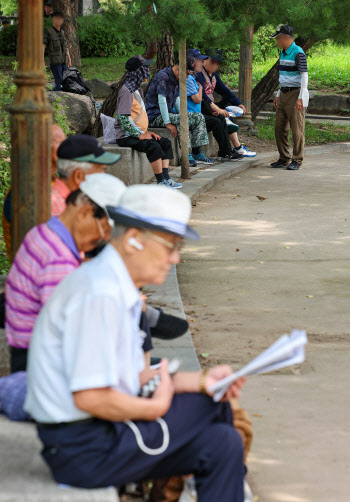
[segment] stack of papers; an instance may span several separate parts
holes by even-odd
[[[213,399],[217,402],[221,400],[232,383],[236,380],[241,377],[265,373],[277,370],[284,367],[304,362],[305,358],[305,346],[307,342],[307,336],[305,331],[299,330],[293,330],[290,335],[285,334],[281,337],[267,349],[240,370],[225,378],[215,383],[210,389],[213,394]]]

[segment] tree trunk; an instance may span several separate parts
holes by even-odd
[[[156,73],[161,70],[167,67],[174,65],[174,46],[173,39],[167,32],[163,32],[162,38],[158,39],[157,60]]]
[[[102,121],[101,123],[100,117],[101,113],[102,113],[108,116],[113,117],[116,110],[117,102],[119,91],[124,84],[126,75],[126,71],[119,82],[112,84],[113,89],[109,96],[104,100],[102,108],[96,119],[94,126],[92,130],[92,135],[96,137],[102,136],[103,132]],[[146,59],[152,59],[155,57],[157,50],[157,44],[154,42],[147,42],[146,50],[143,56]]]
[[[52,0],[53,11],[63,11],[65,20],[63,28],[68,45],[72,63],[73,66],[81,67],[81,62],[80,49],[78,35],[77,31],[78,27],[77,16],[78,18],[78,0]]]
[[[165,32],[163,32],[162,38],[157,40],[156,53],[157,53],[156,68],[152,75],[152,77],[149,81],[147,85],[144,89],[144,95],[146,95],[152,78],[161,70],[167,67],[174,65],[174,44],[173,39],[170,35]]]
[[[269,70],[267,74],[262,78],[254,88],[252,92],[252,120],[256,120],[255,119],[260,111],[265,105],[269,100],[274,91],[275,91],[279,81],[279,60],[277,60],[273,67]],[[295,43],[301,47],[306,53],[312,44],[311,40],[308,38],[296,37]]]
[[[240,44],[239,82],[238,97],[246,109],[246,114],[240,118],[239,125],[249,128],[248,130],[253,128],[253,124],[251,120],[251,107],[252,85],[252,70],[253,48],[254,25],[246,27],[244,31],[244,38]]]

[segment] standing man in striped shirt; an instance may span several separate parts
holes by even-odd
[[[288,25],[279,25],[274,34],[269,38],[275,38],[278,46],[281,49],[279,71],[279,78],[280,88],[274,101],[274,106],[276,110],[275,135],[277,147],[279,152],[279,160],[270,165],[274,168],[282,168],[287,166],[287,170],[298,170],[302,163],[305,139],[305,110],[309,104],[308,81],[308,73],[306,56],[302,48],[296,45],[293,39],[294,30],[292,26]],[[288,134],[291,128],[293,139],[293,156],[290,156]]]

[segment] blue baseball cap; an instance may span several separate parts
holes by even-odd
[[[215,61],[221,63],[222,61],[222,51],[221,51],[217,49],[207,49],[206,51],[207,57],[208,57],[213,61]]]
[[[187,58],[191,57],[195,59],[199,59],[203,60],[208,59],[208,56],[201,54],[200,50],[198,49],[188,49],[186,52],[186,56]]]

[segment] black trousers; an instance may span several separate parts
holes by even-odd
[[[10,372],[13,373],[21,371],[26,371],[27,365],[27,363],[28,349],[23,349],[10,346]]]
[[[232,154],[232,149],[227,126],[224,115],[213,116],[204,114],[207,130],[209,132],[213,132],[214,137],[219,145],[219,156],[224,156]]]
[[[54,77],[55,83],[54,91],[61,91],[61,85],[63,78],[63,73],[67,68],[65,64],[58,64],[56,65],[50,65]]]
[[[39,436],[44,446],[42,454],[57,482],[79,487],[88,488],[118,486],[132,482],[183,474],[195,474],[199,502],[244,502],[243,483],[245,471],[243,463],[243,447],[240,435],[233,427],[231,410],[228,403],[214,403],[212,399],[201,394],[179,394],[174,396],[172,404],[164,419],[168,427],[170,439],[167,449],[162,453],[150,456],[141,451],[136,441],[134,433],[124,422],[107,422],[100,420],[63,427],[51,428],[38,427]],[[163,442],[163,434],[158,422],[151,421],[135,421],[145,445],[151,448],[159,448]]]
[[[125,138],[117,140],[117,144],[122,147],[129,147],[134,149],[140,152],[146,153],[148,159],[150,163],[152,163],[160,159],[162,160],[173,159],[173,155],[171,143],[169,139],[161,137],[160,140],[150,139],[152,140],[141,140],[134,137],[130,136]]]

